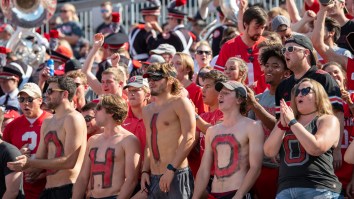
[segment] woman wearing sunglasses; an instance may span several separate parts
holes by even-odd
[[[280,167],[278,183],[277,199],[302,198],[300,199],[325,198],[340,198],[341,185],[334,173],[333,162],[333,151],[339,143],[340,133],[340,125],[333,113],[330,101],[322,85],[313,79],[304,78],[292,89],[291,96],[291,107],[288,106],[282,98],[280,104],[280,117],[279,121],[266,141],[264,147],[265,156],[274,157],[279,153],[280,157]]]
[[[204,41],[201,41],[197,43],[195,57],[194,55],[195,60],[194,65],[194,71],[196,75],[202,68],[203,68],[210,65],[210,64],[212,57],[212,51],[210,46],[208,42]]]

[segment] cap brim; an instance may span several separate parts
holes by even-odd
[[[132,87],[139,88],[143,87],[143,85],[139,83],[131,83],[129,84],[128,84],[122,88],[125,89],[129,87]]]
[[[165,51],[157,49],[153,49],[155,50],[151,50],[150,52],[156,54],[161,54],[165,53]]]
[[[151,76],[162,76],[163,78],[164,75],[160,73],[154,72],[147,72],[149,73],[145,73],[143,76],[143,78],[149,78]]]
[[[230,90],[234,90],[234,88],[228,84],[226,83],[228,82],[219,82],[215,85],[215,89],[219,92],[221,91],[223,87],[224,87]]]

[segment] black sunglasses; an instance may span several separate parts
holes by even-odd
[[[158,81],[164,78],[163,76],[149,76],[148,78],[148,82],[153,81]]]
[[[94,117],[89,115],[85,115],[87,116],[84,116],[85,122],[91,122],[92,120],[92,119],[96,118]]]
[[[27,97],[18,97],[18,101],[21,103],[28,102],[28,103],[32,103],[36,98],[30,97],[25,98]]]
[[[307,88],[297,89],[295,91],[295,95],[296,97],[301,93],[302,96],[305,96],[309,94],[311,90],[314,90],[310,87],[305,87]]]
[[[75,83],[76,87],[78,88],[81,84],[82,83]]]
[[[198,55],[206,54],[207,55],[211,55],[211,51],[208,51],[198,50],[196,51]]]
[[[66,90],[58,89],[49,88],[46,90],[46,94],[50,95],[54,92],[57,91],[58,92],[62,92]]]

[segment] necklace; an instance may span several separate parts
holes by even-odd
[[[315,111],[309,113],[303,114],[299,114],[303,116],[304,116],[312,114],[318,111],[316,109]]]

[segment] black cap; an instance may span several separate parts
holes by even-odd
[[[152,15],[159,16],[160,14],[160,7],[158,6],[153,6],[155,7],[150,7],[142,8],[140,11],[141,14],[144,15]]]
[[[165,73],[161,70],[157,71],[150,71],[146,72],[143,76],[143,78],[148,78],[152,76],[163,77],[176,77],[177,75],[176,73],[172,71],[166,74],[167,73]]]
[[[65,70],[64,68],[65,73],[69,73],[68,72],[80,69],[82,69],[82,65],[81,65],[80,61],[79,61],[76,59],[72,59],[68,60],[65,64]]]
[[[124,46],[125,43],[129,41],[128,36],[126,34],[120,33],[113,33],[109,35],[105,38],[105,39],[104,43],[108,45],[108,48],[113,49],[118,49]]]
[[[311,65],[316,65],[316,60],[313,54],[313,52],[314,48],[312,43],[310,39],[304,35],[302,34],[295,34],[290,37],[290,38],[285,41],[285,44],[290,43],[295,43],[309,50],[311,54]]]
[[[176,9],[169,8],[168,11],[168,16],[171,17],[179,19],[184,19],[184,18],[187,14],[183,12]]]

